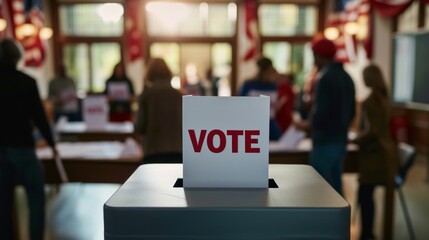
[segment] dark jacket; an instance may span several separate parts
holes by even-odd
[[[321,70],[323,75],[317,82],[315,91],[315,100],[313,104],[310,119],[313,143],[318,144],[347,143],[347,138],[348,130],[355,113],[355,93],[354,84],[350,76],[345,72],[341,63],[334,63]]]
[[[393,180],[393,177],[396,172],[398,161],[398,151],[397,146],[390,133],[391,108],[387,97],[382,95],[383,94],[373,92],[363,103],[363,123],[364,129],[360,135],[355,141],[359,146],[358,159],[358,170],[360,175],[359,182],[366,184],[385,184],[388,179]]]
[[[13,67],[0,67],[0,109],[1,113],[0,122],[0,147],[34,147],[33,131],[35,126],[39,129],[43,136],[50,146],[54,147],[54,142],[51,130],[39,94],[35,79],[17,70]]]

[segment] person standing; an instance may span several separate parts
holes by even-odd
[[[171,86],[172,73],[163,59],[155,58],[150,61],[144,82],[151,86],[145,88],[142,94],[138,99],[139,107],[136,118],[136,132],[142,136],[144,156],[143,163],[148,163],[152,156],[157,156],[158,161],[161,157],[166,161],[181,162],[182,144],[182,94]]]
[[[282,133],[286,132],[290,125],[293,121],[293,109],[295,98],[295,94],[292,87],[293,83],[293,74],[281,75],[279,73],[278,90],[277,88],[278,99],[276,105],[276,120],[280,128]]]
[[[355,91],[354,84],[351,78],[343,68],[341,63],[335,62],[336,46],[332,41],[325,39],[319,39],[313,42],[312,47],[316,66],[319,70],[316,82],[314,99],[311,110],[309,121],[297,122],[297,128],[310,128],[312,136],[313,147],[310,156],[310,163],[333,187],[338,193],[342,195],[342,183],[341,179],[342,171],[342,164],[347,152],[346,148],[348,141],[348,130],[355,114]]]
[[[77,94],[75,82],[71,78],[67,76],[66,70],[64,65],[58,66],[58,75],[49,82],[48,97],[53,105],[55,120],[56,121],[62,116],[66,116],[69,121],[81,121],[81,116],[79,108],[79,100]]]
[[[0,74],[2,77],[0,80],[0,108],[3,114],[0,118],[0,239],[14,239],[13,232],[13,204],[15,184],[17,177],[24,186],[27,195],[29,211],[30,240],[42,240],[44,235],[45,211],[44,178],[42,167],[40,162],[37,158],[35,151],[35,145],[33,137],[33,127],[36,126],[40,131],[52,150],[55,158],[58,155],[53,137],[39,94],[35,80],[29,76],[16,69],[16,66],[22,55],[17,43],[9,39],[5,39],[0,42]]]
[[[271,140],[278,140],[281,135],[281,130],[275,118],[276,112],[276,104],[278,100],[278,90],[277,85],[275,82],[278,75],[277,71],[274,68],[271,60],[265,57],[261,57],[257,62],[258,69],[258,73],[256,77],[252,79],[245,81],[239,92],[239,96],[256,96],[265,95],[270,97],[270,115],[269,138]]]
[[[363,77],[365,85],[371,89],[371,93],[363,103],[362,116],[362,129],[360,135],[353,141],[359,146],[358,159],[359,185],[358,197],[361,213],[361,234],[360,239],[364,240],[369,239],[374,239],[373,228],[375,209],[373,196],[375,187],[378,185],[394,184],[394,177],[397,169],[398,157],[398,151],[397,146],[390,133],[391,107],[384,79],[381,70],[375,65],[368,65],[363,72]]]
[[[109,101],[109,119],[111,122],[115,122],[132,121],[132,114],[131,103],[135,93],[133,86],[130,80],[126,75],[124,66],[122,62],[115,65],[112,76],[107,80],[104,92],[107,96]]]

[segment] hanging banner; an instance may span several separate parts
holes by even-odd
[[[268,188],[268,163],[270,98],[266,96],[254,97],[209,97],[183,96],[183,183],[185,188]]]

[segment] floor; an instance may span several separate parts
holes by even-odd
[[[119,187],[119,185],[105,184],[87,184],[71,183],[61,187],[58,194],[55,189],[51,188],[47,189],[48,202],[46,236],[46,240],[95,240],[104,239],[103,234],[103,204]],[[410,171],[407,181],[403,187],[411,217],[415,233],[417,239],[429,239],[429,227],[426,226],[429,221],[429,183],[427,177],[427,172],[426,159],[420,155],[415,164]],[[394,239],[399,240],[409,239],[409,237],[399,200],[398,195],[396,195],[395,204]],[[351,204],[353,208],[356,204],[357,177],[356,174],[345,174],[343,178],[346,198]],[[21,240],[28,239],[26,230],[27,222],[26,217],[27,213],[23,189],[17,189],[20,223]],[[382,236],[382,215],[383,189],[381,188],[376,190],[377,213],[376,226],[376,236]],[[358,239],[359,225],[359,216],[352,209],[352,222],[351,231],[352,239]]]

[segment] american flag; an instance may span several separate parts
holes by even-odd
[[[36,67],[41,66],[45,58],[45,43],[39,38],[39,32],[44,26],[44,16],[43,14],[40,0],[0,0],[1,15],[7,22],[7,28],[0,36],[1,38],[8,37],[15,38],[22,44],[25,51],[24,57],[26,66],[32,66]],[[22,36],[19,31],[20,27],[26,23],[30,23],[36,27],[36,33],[31,36]]]

